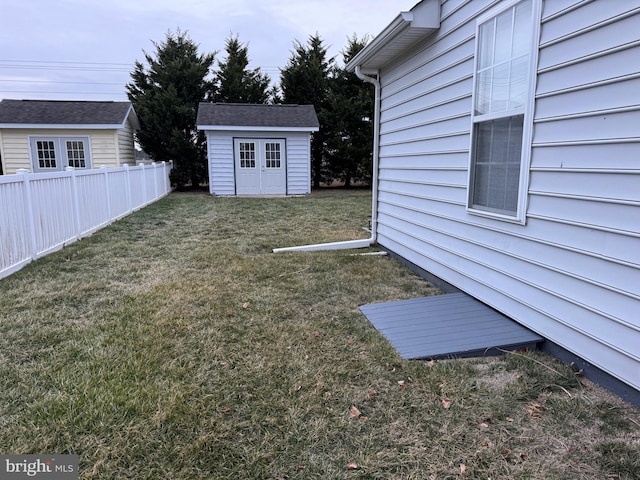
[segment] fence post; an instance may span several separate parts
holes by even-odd
[[[170,182],[170,173],[173,167],[173,162],[171,159],[169,162],[165,162],[164,177],[164,181],[165,189],[164,193],[165,195],[169,193],[171,187]]]
[[[37,257],[37,242],[35,228],[35,221],[33,207],[33,202],[30,183],[29,174],[30,173],[28,169],[17,169],[16,173],[22,176],[24,187],[25,204],[27,208],[27,220],[29,232],[28,233],[30,244],[30,250],[31,258],[34,259]]]
[[[131,213],[132,211],[132,200],[131,183],[129,165],[125,163],[123,166],[124,170],[126,173],[126,186],[127,208],[127,213]]]
[[[101,165],[100,170],[104,173],[105,189],[106,193],[107,211],[107,224],[111,223],[112,219],[113,219],[112,215],[111,202],[110,194],[109,181],[108,174],[109,176],[108,167],[105,165]]]
[[[140,164],[141,172],[142,185],[141,185],[143,196],[143,201],[141,207],[146,206],[148,202],[148,194],[147,192],[145,175],[146,165],[144,164]]]
[[[150,164],[153,166],[154,193],[154,200],[157,200],[159,197],[158,175],[158,165],[155,161]]]
[[[78,189],[75,168],[70,166],[65,167],[65,171],[70,172],[71,183],[72,187],[72,194],[74,211],[73,211],[75,223],[76,233],[77,240],[81,238],[82,229],[80,215],[80,205]]]

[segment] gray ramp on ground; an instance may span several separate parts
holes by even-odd
[[[463,292],[448,294],[375,304],[363,305],[360,309],[377,330],[383,334],[404,359],[475,356],[496,353],[497,349],[534,348],[543,338]]]

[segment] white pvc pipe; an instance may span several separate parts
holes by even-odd
[[[379,138],[380,102],[380,84],[377,78],[363,74],[359,65],[355,69],[355,74],[362,80],[370,83],[374,85],[375,93],[374,98],[374,125],[372,179],[372,203],[371,226],[371,235],[368,239],[344,241],[300,246],[286,247],[273,249],[273,253],[289,252],[294,251],[309,251],[350,249],[365,248],[369,247],[375,243],[377,238],[377,213],[378,191]]]

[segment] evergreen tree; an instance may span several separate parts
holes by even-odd
[[[348,73],[344,67],[334,67],[331,73],[326,110],[326,140],[327,148],[326,177],[342,181],[347,188],[354,182],[370,182],[372,171],[372,157],[374,101],[374,90],[372,85],[359,79],[354,73]],[[347,48],[342,52],[345,65],[366,46],[368,38],[358,39],[355,35],[348,40]]]
[[[226,40],[225,48],[227,55],[225,62],[219,61],[219,69],[216,76],[217,93],[213,97],[217,102],[233,103],[250,103],[259,104],[268,103],[273,100],[275,91],[269,88],[271,81],[269,76],[261,73],[259,68],[249,70],[248,47],[240,43],[238,37],[231,37]]]
[[[333,59],[327,57],[327,48],[323,45],[323,41],[316,32],[316,35],[310,36],[306,46],[297,41],[294,42],[294,50],[285,68],[281,70],[280,86],[282,91],[282,99],[284,104],[310,104],[314,105],[320,124],[320,130],[313,134],[311,143],[312,171],[313,187],[318,188],[323,178],[323,169],[325,149],[325,130],[324,126],[326,113],[325,109],[329,85],[329,72],[334,63]]]
[[[171,173],[171,183],[179,188],[189,184],[194,187],[207,181],[206,149],[204,135],[196,130],[196,119],[198,104],[203,101],[207,92],[211,90],[211,83],[207,79],[216,54],[198,54],[198,46],[188,37],[187,33],[179,30],[175,34],[168,32],[165,41],[160,43],[153,42],[155,49],[154,56],[143,51],[147,66],[137,60],[131,74],[132,82],[126,85],[129,98],[139,117],[141,128],[136,135],[138,143],[156,161],[174,161],[174,167]]]

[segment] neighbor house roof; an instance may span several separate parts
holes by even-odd
[[[134,128],[139,128],[139,123],[131,102],[95,101],[69,101],[47,100],[13,100],[5,99],[0,102],[0,128],[68,128],[115,129],[124,127],[129,118],[133,124]]]
[[[363,49],[349,61],[345,67],[347,71],[353,72],[358,65],[364,74],[376,74],[379,69],[405,52],[422,39],[438,30],[440,26],[440,0],[423,0],[414,6],[410,11],[402,12],[380,33]]]
[[[295,105],[289,104],[279,105],[225,103],[200,103],[197,118],[197,125],[199,130],[225,130],[262,131],[318,131],[319,127],[318,119],[313,105]]]

